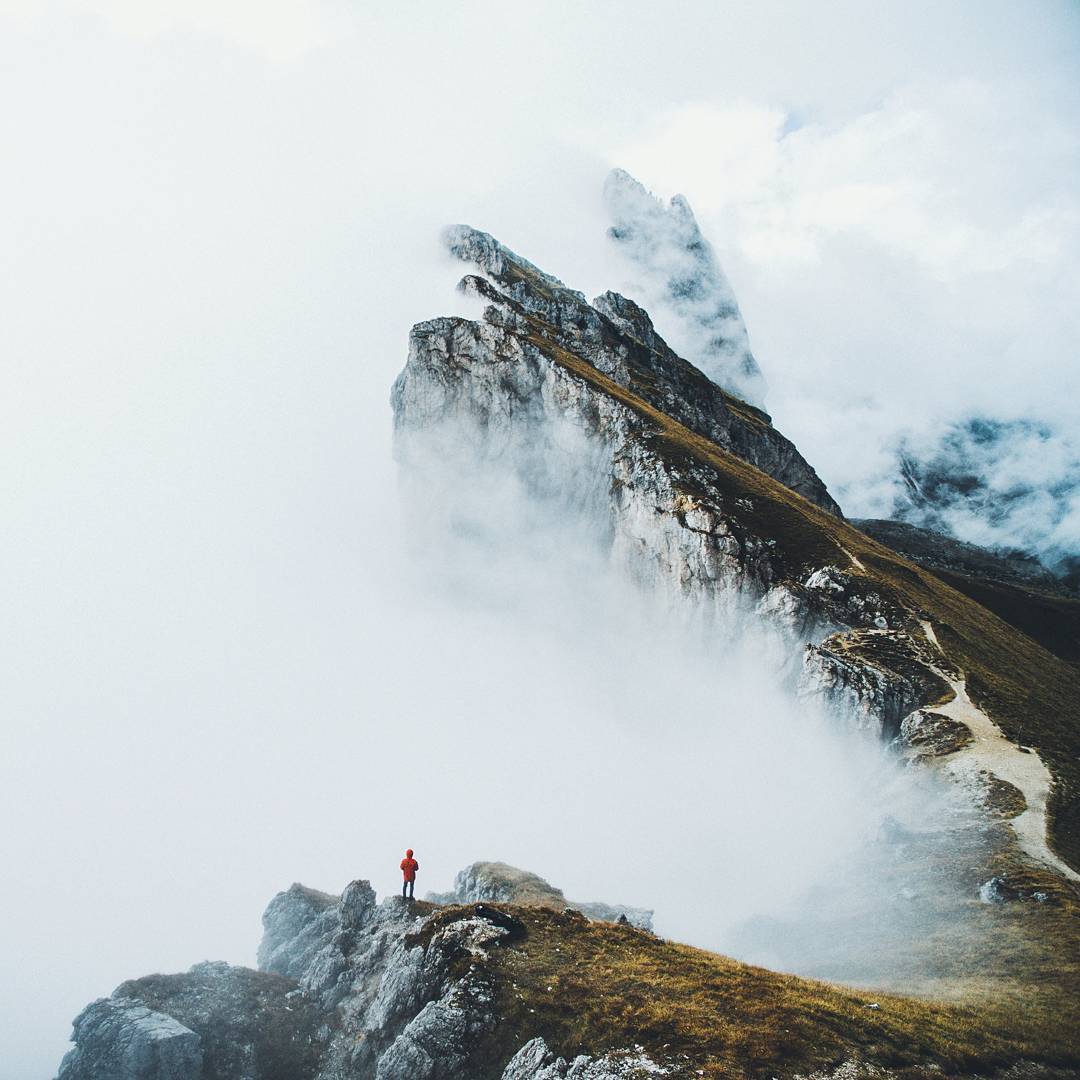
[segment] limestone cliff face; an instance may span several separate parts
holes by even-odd
[[[453,254],[478,268],[486,277],[468,276],[461,287],[489,304],[482,324],[458,320],[438,320],[416,327],[413,334],[466,334],[465,327],[483,326],[504,331],[501,335],[486,337],[471,347],[460,341],[472,359],[489,350],[494,358],[514,356],[519,347],[525,355],[566,352],[581,359],[644,402],[716,444],[742,458],[821,507],[839,515],[839,508],[817,475],[790,441],[773,428],[767,414],[728,392],[674,352],[656,332],[647,313],[631,300],[608,291],[589,305],[582,294],[570,289],[479,230],[459,225],[446,231],[446,244]],[[527,401],[535,391],[535,382],[523,381],[505,390],[523,392]],[[424,345],[410,352],[410,365],[419,364]],[[406,369],[406,383],[419,371]],[[519,379],[504,368],[498,374]]]
[[[851,679],[850,658],[822,643],[831,631],[874,630],[882,640],[906,634],[912,616],[857,571],[845,546],[809,526],[782,542],[781,535],[801,515],[836,522],[840,511],[811,467],[763,413],[728,394],[668,348],[637,304],[609,292],[592,304],[485,234],[459,225],[446,233],[450,250],[486,274],[465,276],[461,288],[487,302],[482,320],[439,318],[416,325],[410,336],[408,363],[393,387],[397,454],[407,468],[422,468],[423,448],[432,433],[449,428],[479,456],[517,463],[525,482],[540,493],[577,481],[560,448],[567,426],[583,441],[592,510],[606,521],[612,561],[637,581],[662,588],[709,615],[751,612],[791,641],[815,639],[802,676],[805,693],[815,689],[847,704],[870,726],[896,734],[902,713],[923,704],[916,681],[882,663],[871,678]],[[777,508],[775,491],[782,491],[790,505]],[[760,489],[766,478],[784,486]]]

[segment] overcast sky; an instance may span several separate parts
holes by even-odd
[[[2,1080],[52,1076],[77,1010],[127,977],[215,958],[252,963],[264,903],[294,880],[336,891],[356,875],[393,890],[401,848],[417,848],[423,889],[443,887],[471,859],[499,857],[548,874],[570,894],[661,907],[672,895],[659,839],[639,872],[616,824],[581,795],[628,713],[642,730],[650,713],[629,690],[600,693],[589,670],[533,629],[513,644],[495,613],[463,614],[418,590],[397,504],[387,399],[413,321],[454,310],[457,274],[436,248],[437,228],[453,220],[480,226],[590,296],[624,281],[605,237],[600,191],[608,168],[623,165],[658,194],[686,193],[727,269],[770,388],[767,406],[849,508],[872,512],[888,494],[876,487],[897,432],[977,412],[1039,416],[1066,437],[1077,429],[1080,15],[1074,3],[728,3],[366,4],[227,0],[0,0],[0,342],[2,729],[0,736],[0,953],[13,973],[0,991]],[[579,716],[583,692],[597,721],[573,753],[542,753],[547,772],[520,798],[519,767],[545,726]],[[544,810],[581,808],[585,827],[549,836]],[[620,854],[617,872],[596,861],[609,840]]]

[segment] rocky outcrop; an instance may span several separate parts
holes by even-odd
[[[67,1080],[97,1080],[112,1075],[152,1080],[196,1080],[205,1064],[213,1077],[255,1080],[387,1076],[433,1077],[458,1075],[449,1069],[454,1045],[484,1025],[476,987],[448,977],[450,960],[461,949],[479,950],[508,931],[476,917],[451,923],[420,945],[407,937],[432,909],[416,909],[395,897],[377,907],[369,883],[357,880],[336,898],[297,885],[273,898],[264,916],[265,935],[259,953],[264,972],[218,964],[199,965],[185,975],[157,976],[124,984],[110,1000],[93,1004],[75,1023],[76,1048],[65,1060],[60,1076]]]
[[[198,964],[185,974],[151,976],[122,984],[111,998],[94,1002],[74,1021],[75,1048],[63,1059],[60,1080],[336,1080],[371,1077],[381,1080],[447,1080],[475,1075],[481,1061],[483,1075],[499,1075],[506,1060],[494,1035],[497,1023],[495,978],[486,963],[490,951],[517,942],[526,931],[519,917],[485,902],[447,908],[390,897],[378,905],[368,881],[353,881],[338,898],[297,884],[273,898],[264,914],[259,971],[222,963]]]
[[[907,718],[922,705],[950,697],[950,687],[935,671],[920,642],[905,630],[876,626],[832,634],[821,643],[808,645],[804,654],[801,688],[803,693],[822,697],[838,712],[884,739],[893,739],[899,735]]]
[[[327,937],[341,922],[339,898],[294,883],[289,890],[278,894],[270,903],[262,916],[263,934],[257,957],[260,969],[298,979],[312,964],[315,954],[323,945]]]
[[[66,1055],[59,1069],[59,1080],[159,1080],[201,1080],[203,1057],[200,1036],[170,1016],[155,1012],[140,1002],[120,995],[92,1002],[73,1022],[75,1048]]]
[[[460,871],[455,878],[453,891],[446,893],[429,893],[427,899],[432,902],[444,904],[463,904],[490,901],[549,907],[559,911],[570,907],[593,919],[610,922],[624,921],[640,929],[651,930],[653,914],[650,910],[600,902],[567,901],[563,892],[536,874],[499,862],[476,862]]]
[[[664,307],[681,332],[686,356],[711,379],[739,397],[760,407],[764,400],[765,382],[751,351],[747,331],[733,291],[710,244],[705,240],[687,200],[678,194],[666,206],[626,172],[617,168],[610,173],[604,187],[604,200],[612,221],[609,235],[635,268],[648,303]]]
[[[899,743],[917,757],[939,757],[951,754],[963,749],[972,743],[973,735],[966,724],[937,712],[919,709],[914,711],[904,718],[900,726]]]
[[[596,1057],[581,1054],[568,1061],[551,1051],[543,1038],[535,1038],[522,1047],[506,1067],[501,1080],[642,1080],[646,1077],[669,1075],[669,1071],[656,1063],[640,1049],[624,1051]]]
[[[195,1075],[268,1077],[286,1075],[297,1080],[313,1080],[325,1041],[325,1015],[311,1000],[294,994],[295,982],[281,976],[218,962],[198,964],[183,974],[149,976],[120,984],[114,997],[136,1001],[196,1033],[202,1057],[202,1073]]]

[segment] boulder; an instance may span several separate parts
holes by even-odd
[[[120,995],[92,1002],[73,1022],[73,1040],[76,1046],[64,1057],[57,1080],[198,1080],[202,1077],[203,1057],[200,1036],[170,1016],[154,1011],[138,1001]]]

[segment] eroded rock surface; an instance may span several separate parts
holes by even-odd
[[[570,1060],[560,1057],[550,1050],[543,1038],[535,1038],[522,1047],[506,1067],[501,1080],[642,1080],[647,1077],[669,1075],[668,1070],[655,1062],[639,1049],[629,1050],[598,1056],[580,1055]]]
[[[664,344],[642,308],[610,292],[589,305],[582,296],[478,230],[456,225],[445,236],[450,250],[486,276],[467,275],[461,286],[486,302],[483,319],[437,318],[413,327],[407,365],[394,385],[396,452],[410,473],[422,474],[431,443],[446,428],[478,458],[516,464],[522,482],[539,497],[566,488],[567,428],[578,438],[582,494],[596,518],[608,520],[610,559],[637,581],[667,590],[707,613],[749,612],[793,643],[810,640],[801,677],[802,692],[819,695],[869,729],[895,736],[904,715],[948,690],[917,657],[917,620],[854,562],[841,543],[828,540],[828,530],[799,519],[813,509],[777,506],[775,497],[754,495],[755,480],[743,461],[833,515],[839,510],[809,465],[759,410],[723,391]]]
[[[73,1022],[75,1048],[66,1055],[59,1070],[59,1080],[177,1080],[201,1080],[203,1056],[200,1036],[172,1017],[152,1010],[140,1001],[120,995],[92,1002]]]
[[[456,874],[453,891],[446,893],[432,893],[427,896],[430,901],[445,904],[455,904],[491,901],[551,907],[559,911],[568,907],[581,912],[590,918],[614,923],[621,919],[641,929],[652,930],[652,910],[599,902],[567,901],[563,892],[536,874],[499,862],[475,862]]]
[[[899,739],[902,745],[920,757],[939,757],[954,753],[970,745],[973,740],[971,730],[964,723],[934,711],[921,709],[914,711],[904,718],[900,726]]]
[[[519,406],[537,409],[538,373],[529,362],[535,351],[541,368],[552,350],[565,350],[686,427],[742,458],[821,507],[838,514],[839,508],[816,473],[790,441],[773,428],[767,414],[717,385],[696,367],[677,355],[655,330],[647,313],[631,301],[609,291],[589,304],[583,296],[478,230],[460,224],[445,231],[445,242],[451,253],[480,270],[484,277],[469,275],[462,281],[462,289],[489,304],[482,324],[462,319],[437,319],[414,327],[409,366],[394,389],[395,411],[399,419],[407,414],[409,422],[440,420],[468,403],[451,394],[435,412],[416,413],[419,406],[436,406],[435,398],[417,399],[424,354],[440,354],[452,363],[469,363],[473,379],[492,366],[505,381],[490,387],[485,399],[494,410],[503,411]],[[524,365],[499,363],[522,358]],[[469,415],[463,409],[456,417],[463,420]]]

